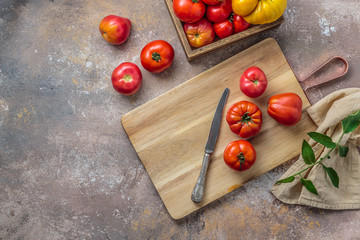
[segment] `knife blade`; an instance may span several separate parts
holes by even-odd
[[[199,176],[197,180],[191,196],[192,201],[196,203],[201,202],[203,198],[206,176],[207,171],[211,154],[214,150],[219,133],[223,111],[229,92],[229,88],[226,88],[223,93],[217,106],[213,119],[211,126],[209,135],[208,140],[205,147],[205,152],[200,172]]]

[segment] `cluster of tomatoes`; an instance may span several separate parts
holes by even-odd
[[[144,46],[140,54],[140,60],[143,68],[152,73],[158,73],[163,71],[170,67],[174,58],[174,49],[169,43],[163,40],[155,40]],[[130,95],[135,93],[140,87],[142,83],[142,72],[136,64],[129,62],[122,62],[113,72],[111,78],[114,89],[118,92],[124,95]],[[130,34],[131,26],[131,22],[129,19],[113,15],[109,15],[100,21],[99,29],[104,39],[111,44],[116,45],[120,45],[126,41]]]
[[[243,31],[250,27],[249,23],[245,21],[243,17],[234,13],[232,9],[232,0],[173,0],[173,9],[176,16],[184,23],[183,27],[190,45],[198,48],[209,44],[213,42],[215,38],[215,34],[221,38],[225,38],[235,33],[238,33]]]
[[[233,132],[242,138],[248,138],[257,134],[260,132],[262,123],[262,113],[259,107],[254,103],[247,101],[239,101],[231,106],[227,111],[226,120],[232,132]],[[282,93],[270,97],[267,110],[268,114],[279,123],[286,126],[292,126],[300,121],[302,113],[302,100],[296,93]],[[244,171],[250,168],[255,163],[256,157],[256,152],[251,143],[245,140],[238,140],[228,144],[224,152],[224,160],[227,165],[232,168],[239,171]],[[240,79],[240,89],[245,95],[251,98],[256,98],[263,94],[266,89],[268,82],[265,73],[259,68],[254,66],[247,69],[242,75]]]

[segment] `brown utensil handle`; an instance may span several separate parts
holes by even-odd
[[[313,71],[310,75],[303,79],[298,81],[300,82],[302,87],[305,92],[310,88],[321,85],[322,84],[331,81],[344,75],[347,73],[349,66],[347,60],[342,57],[338,56],[336,56],[331,58],[325,62]]]

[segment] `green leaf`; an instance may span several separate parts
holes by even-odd
[[[353,131],[359,126],[360,122],[360,111],[355,112],[357,113],[352,114],[345,118],[341,121],[344,134],[349,133]]]
[[[289,183],[294,181],[295,177],[293,176],[289,176],[291,177],[288,177],[284,179],[282,179],[276,182],[277,183]]]
[[[315,163],[315,155],[313,150],[307,141],[303,140],[302,147],[302,154],[304,162],[309,165],[313,163]]]
[[[332,149],[336,147],[336,143],[334,143],[330,137],[324,134],[316,132],[311,132],[307,134],[316,141],[328,148],[332,148]]]
[[[317,191],[311,180],[307,180],[303,178],[301,178],[300,181],[305,188],[310,192],[316,195],[318,195]]]
[[[330,167],[328,168],[324,165],[322,163],[322,165],[324,169],[328,175],[333,185],[337,188],[339,188],[339,178],[337,173],[334,169]]]
[[[339,153],[340,157],[346,157],[349,149],[347,146],[340,146],[339,144]]]

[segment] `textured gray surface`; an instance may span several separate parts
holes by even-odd
[[[301,78],[330,56],[340,54],[350,61],[350,72],[346,77],[310,91],[310,99],[315,102],[335,90],[348,87],[360,87],[359,51],[360,5],[359,0],[307,0],[301,1],[289,0],[285,16],[286,22],[276,29],[199,59],[191,63],[187,61],[163,1],[136,0],[132,1],[112,0],[108,1],[60,0],[1,0],[0,6],[0,239],[210,239],[305,239],[309,238],[322,239],[360,239],[360,211],[325,211],[306,207],[285,205],[276,200],[269,192],[272,185],[290,165],[292,161],[265,174],[197,212],[179,221],[171,219],[121,126],[121,116],[131,110],[261,40],[267,37],[274,37],[279,43],[295,72]],[[139,57],[141,48],[148,42],[157,39],[164,39],[174,47],[176,56],[173,66],[162,74],[152,74],[143,70],[143,87],[133,96],[127,97],[119,95],[111,87],[110,76],[113,69],[123,61],[132,61],[140,66]],[[127,42],[117,48],[108,44],[100,36],[98,25],[102,18],[110,13],[130,18],[133,24],[132,32]]]

